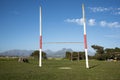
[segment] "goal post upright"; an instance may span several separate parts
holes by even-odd
[[[39,67],[42,67],[42,7],[40,5],[40,35],[39,40],[40,38],[39,44],[40,42],[39,46],[40,44],[39,51]]]
[[[86,28],[86,24],[85,15],[84,4],[82,4],[82,8],[83,20],[84,32],[84,46],[85,52],[86,64],[86,68],[89,68],[88,59],[88,52],[87,45],[87,41]]]

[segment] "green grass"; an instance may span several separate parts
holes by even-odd
[[[73,62],[66,60],[51,60],[43,61],[43,65],[40,69],[40,67],[38,67],[38,62],[35,60],[30,60],[30,63],[20,63],[15,59],[0,59],[0,80],[120,80],[120,62],[112,62],[102,61],[90,60],[89,63],[91,68],[90,69],[86,69],[85,66],[85,61],[73,61]],[[61,67],[70,67],[73,69],[58,69]]]

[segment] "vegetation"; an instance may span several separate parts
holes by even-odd
[[[95,58],[99,60],[105,60],[104,57],[104,48],[101,46],[95,45],[90,46],[95,50],[96,50]]]
[[[117,48],[112,49],[114,48],[109,48],[105,49],[105,53],[107,58],[112,59],[120,60],[120,48],[115,47]]]
[[[117,48],[108,48],[104,49],[104,47],[97,45],[93,45],[91,46],[96,52],[94,56],[89,56],[88,54],[89,59],[93,59],[102,60],[120,60],[120,48],[116,47]],[[85,58],[85,52],[66,52],[65,58],[69,60],[84,60]]]
[[[71,60],[81,60],[85,59],[85,52],[66,52],[65,58]]]
[[[35,58],[39,58],[39,51],[37,50],[35,51],[30,55]],[[42,57],[43,59],[47,59],[47,56],[45,52],[42,52]]]
[[[89,63],[91,68],[90,69],[86,69],[85,66],[85,62],[84,60],[78,61],[72,61],[72,62],[68,60],[43,60],[43,65],[40,69],[40,67],[38,67],[38,60],[29,59],[30,63],[21,63],[17,62],[17,59],[0,59],[0,80],[119,80],[120,78],[120,62],[114,62],[102,61],[90,60]],[[60,67],[69,67],[72,69],[60,69]]]
[[[120,48],[115,47],[117,48],[108,48],[104,49],[104,47],[96,45],[92,45],[91,47],[95,50],[96,50],[96,54],[95,54],[94,58],[98,60],[105,60],[109,59],[120,60]]]

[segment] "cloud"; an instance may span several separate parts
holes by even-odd
[[[114,14],[116,15],[120,15],[120,10],[119,12],[115,12]]]
[[[109,27],[114,28],[112,27],[119,28],[120,28],[120,23],[118,22],[111,22],[103,21],[98,22],[100,23],[100,26],[105,27]]]
[[[75,19],[66,19],[65,22],[78,24],[79,25],[83,25],[83,18],[77,19],[79,18]],[[89,26],[94,26],[96,24],[95,19],[88,19],[90,20],[86,21]]]
[[[120,28],[120,22],[114,21],[116,22],[108,22],[104,20],[100,21],[97,22],[95,19],[91,18],[92,19],[88,19],[86,22],[87,25],[90,26],[95,26],[97,23],[98,26],[105,27],[116,28]],[[68,19],[64,20],[65,22],[78,24],[79,25],[83,25],[83,19],[82,18],[78,19],[80,18],[74,19],[76,18],[72,19]]]
[[[117,8],[117,10],[120,10],[120,8]]]
[[[111,8],[99,7],[87,7],[94,12],[100,12],[109,11],[113,9]]]
[[[117,27],[115,28],[120,27],[120,23],[118,22],[112,22],[108,23],[108,26],[111,27]]]
[[[108,24],[107,23],[106,21],[100,21],[100,25],[104,27]]]
[[[65,22],[71,23],[75,23],[79,25],[83,25],[83,19],[81,18],[79,19],[66,19]]]
[[[118,7],[119,8],[107,7],[88,7],[88,9],[91,9],[89,10],[95,13],[98,12],[110,12],[112,14],[116,15],[120,15],[120,8]]]
[[[88,25],[93,26],[96,24],[95,19],[89,19],[88,21]]]

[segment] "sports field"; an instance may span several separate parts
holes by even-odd
[[[18,59],[0,59],[0,80],[120,80],[120,62],[114,62],[102,61],[90,60],[89,63],[91,68],[90,69],[86,69],[85,66],[85,61],[74,61],[72,62],[68,60],[49,60],[43,61],[43,65],[40,69],[40,67],[38,67],[38,62],[39,61],[30,59],[30,63],[21,63],[16,60]]]

